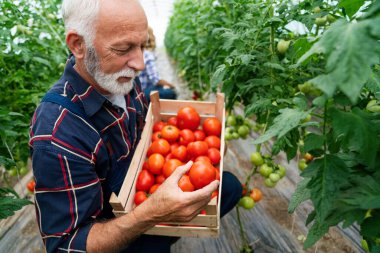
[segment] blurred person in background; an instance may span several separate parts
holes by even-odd
[[[144,93],[149,103],[150,100],[150,93],[153,91],[159,91],[159,97],[163,99],[176,99],[177,96],[174,85],[165,80],[161,79],[157,69],[156,62],[157,58],[155,53],[156,45],[155,37],[152,28],[148,26],[148,40],[144,52],[144,57],[145,69],[140,73],[139,78],[141,82]]]

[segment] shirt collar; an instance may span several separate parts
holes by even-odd
[[[90,117],[94,115],[102,106],[107,99],[97,91],[83,78],[79,74],[74,68],[75,64],[75,58],[72,54],[69,58],[65,68],[64,75],[64,79],[68,81],[68,82],[73,88],[75,92],[79,97],[83,104],[86,114]]]

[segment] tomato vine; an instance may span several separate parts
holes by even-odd
[[[182,76],[189,84],[190,89],[204,92],[221,90],[226,94],[228,110],[232,111],[237,103],[244,108],[245,116],[254,120],[261,136],[254,140],[255,144],[268,146],[271,158],[285,151],[288,160],[296,159],[297,154],[303,154],[301,179],[289,205],[289,212],[293,212],[303,202],[310,199],[314,208],[305,223],[312,223],[304,247],[310,248],[333,226],[340,224],[346,227],[356,223],[360,225],[362,235],[372,253],[380,251],[379,239],[380,235],[380,169],[379,159],[380,109],[379,103],[380,95],[380,27],[380,1],[357,1],[353,3],[344,0],[337,3],[328,3],[324,1],[301,1],[297,3],[270,0],[254,1],[231,0],[207,1],[195,1],[184,0],[177,2],[165,39],[168,51],[178,64]],[[225,133],[228,138],[240,137],[237,128]]]

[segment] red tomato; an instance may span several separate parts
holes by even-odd
[[[206,133],[205,135],[204,131],[197,129],[199,130],[195,130],[194,132],[195,140],[198,141],[203,141],[206,137]]]
[[[218,197],[219,192],[217,191],[219,190],[217,190],[213,192],[211,198]]]
[[[215,179],[220,181],[220,174],[219,169],[214,167],[215,168],[216,178]]]
[[[161,138],[162,138],[161,133],[160,131],[156,131],[158,132],[154,132],[152,135],[152,142],[153,142]]]
[[[202,210],[201,209],[200,214],[205,215],[206,215],[206,210]],[[197,99],[192,98],[195,100]]]
[[[143,165],[142,170],[149,170],[149,164],[147,159],[146,161],[144,161]]]
[[[162,128],[166,125],[168,124],[162,121],[159,121],[157,122],[153,125],[153,132],[161,131]]]
[[[134,202],[136,205],[140,205],[143,202],[148,198],[147,193],[143,191],[137,191],[134,197]]]
[[[219,137],[212,135],[211,136],[207,136],[204,141],[208,144],[209,148],[215,148],[219,150],[221,145],[221,141]]]
[[[182,145],[186,146],[190,143],[195,141],[195,137],[193,131],[192,131],[188,129],[184,129],[180,131],[180,133],[179,144]]]
[[[221,157],[219,150],[215,148],[209,148],[207,152],[207,156],[210,158],[211,162],[213,165],[217,165],[220,161]]]
[[[167,178],[172,174],[177,167],[183,165],[183,164],[180,160],[176,159],[169,159],[165,164],[163,168],[162,174]]]
[[[150,187],[149,194],[153,194],[159,187],[161,184],[154,184],[151,188]]]
[[[169,126],[170,125],[178,127],[177,126],[177,117],[175,116],[171,117],[170,117],[167,122]]]
[[[29,192],[33,193],[35,189],[35,186],[36,184],[34,179],[33,179],[29,181],[26,186]]]
[[[173,150],[171,154],[173,154],[174,158],[176,158],[183,162],[185,162],[187,157],[187,148],[184,146],[182,145],[177,148]]]
[[[255,202],[259,202],[262,198],[262,194],[261,190],[257,188],[253,188],[251,191],[250,196]]]
[[[172,153],[168,153],[170,154],[166,155],[165,160],[165,162],[171,159],[175,159],[176,158]]]
[[[196,141],[188,144],[187,148],[187,152],[190,159],[194,159],[198,157],[199,156],[207,155],[208,146],[206,142],[202,141]]]
[[[193,185],[190,180],[189,176],[187,175],[183,175],[180,180],[179,179],[178,185],[182,190],[184,192],[191,192],[195,190],[194,186]]]
[[[201,161],[205,161],[211,163],[212,163],[209,157],[207,156],[198,156],[194,161],[194,162]]]
[[[172,143],[170,146],[171,152],[175,149],[179,147],[180,145],[177,143]]]
[[[199,161],[194,163],[190,169],[189,174],[190,180],[193,185],[194,185],[195,189],[199,189],[207,185],[213,181],[214,181],[216,177],[215,168],[210,163],[206,162]]]
[[[161,131],[161,137],[165,139],[170,142],[175,142],[179,138],[179,134],[180,132],[178,128],[174,126],[170,125],[166,125],[168,126],[164,126]]]
[[[222,126],[221,122],[216,118],[214,117],[210,118],[207,118],[203,123],[203,129],[207,136],[211,135],[220,136],[221,132]]]
[[[242,184],[242,196],[245,196],[247,193],[248,189],[246,185],[247,184]]]
[[[155,179],[153,174],[152,174],[147,170],[143,170],[139,173],[136,184],[136,189],[139,191],[147,191],[152,187],[155,182]]]
[[[159,175],[157,175],[155,180],[156,184],[161,184],[165,181],[165,177],[161,174]]]
[[[148,170],[153,174],[157,174],[155,175],[161,174],[162,170],[163,167],[165,162],[165,159],[161,154],[155,153],[150,156],[149,155],[148,162]]]
[[[160,139],[158,140],[153,142],[150,147],[151,149],[151,153],[158,153],[164,155],[162,156],[166,156],[170,151],[170,145],[168,141],[164,139]]]
[[[194,131],[195,130],[199,127],[200,123],[200,117],[196,110],[193,108],[189,106],[187,106],[180,109],[177,114],[177,125],[179,128],[180,129],[186,129],[186,128]]]

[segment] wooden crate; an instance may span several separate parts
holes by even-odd
[[[205,102],[177,100],[169,100],[159,99],[158,92],[151,93],[151,101],[146,118],[146,124],[142,133],[141,139],[136,149],[135,153],[119,194],[112,193],[110,203],[116,216],[120,216],[129,212],[135,207],[134,200],[136,180],[146,158],[147,151],[151,143],[152,132],[153,124],[161,120],[165,121],[170,117],[176,115],[178,110],[185,106],[191,106],[197,110],[201,118],[201,125],[206,118],[216,116],[222,123],[222,128],[221,139],[224,140],[224,125],[225,117],[224,94],[220,93],[217,94],[216,102]],[[199,214],[192,221],[185,223],[165,223],[169,225],[157,225],[145,232],[146,234],[171,236],[204,237],[218,237],[220,224],[220,202],[214,197],[206,207],[206,215]],[[222,154],[219,169],[220,171],[219,200],[221,192],[223,169],[223,155]],[[223,140],[220,149],[220,153],[224,154],[225,144]]]

